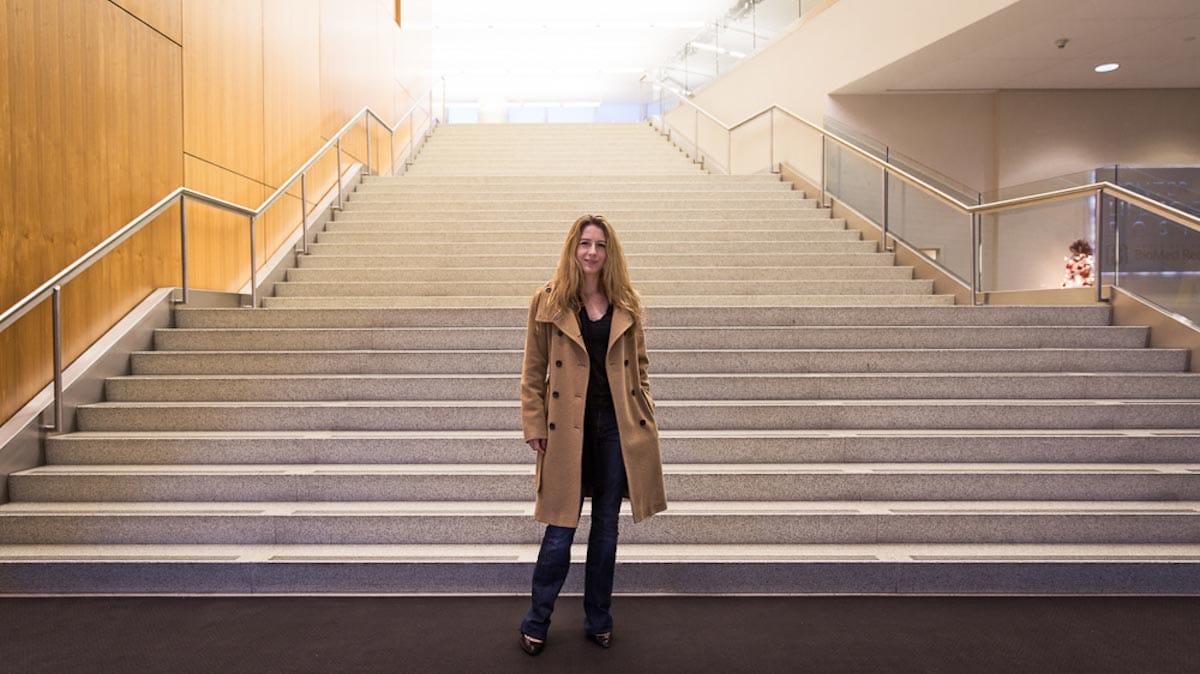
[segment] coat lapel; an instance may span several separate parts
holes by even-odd
[[[620,338],[622,334],[628,330],[634,323],[632,314],[626,310],[614,306],[608,345],[608,349],[611,350],[616,341]]]
[[[586,352],[586,346],[583,340],[578,321],[575,315],[565,312],[558,312],[551,315],[551,308],[543,304],[540,308],[536,317],[536,321],[551,323]],[[614,306],[608,345],[609,349],[634,323],[633,316],[627,310]]]
[[[566,336],[574,342],[586,352],[586,347],[583,340],[577,318],[572,314],[565,312],[558,312],[551,315],[551,308],[543,304],[536,317],[537,321],[542,322],[551,323]]]

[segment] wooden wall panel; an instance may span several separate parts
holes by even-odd
[[[0,194],[0,223],[0,307],[4,309],[182,183],[254,208],[364,104],[390,119],[410,104],[402,85],[423,92],[428,74],[417,75],[413,63],[427,67],[428,38],[402,35],[393,20],[394,0],[5,0],[0,3]],[[155,287],[179,284],[178,210],[167,214],[64,290],[65,356],[71,360]],[[250,276],[247,221],[193,205],[189,210],[192,286],[237,291]],[[0,421],[19,408],[49,380],[49,312],[43,306],[0,336]],[[300,222],[298,186],[259,222],[258,253],[260,265]],[[334,189],[335,155],[331,152],[310,172],[309,201],[312,206]],[[360,129],[346,140],[345,168],[365,158],[366,131]],[[381,170],[390,163],[386,132],[373,130],[372,164]]]
[[[379,76],[374,72],[376,61],[376,34],[373,24],[376,18],[376,0],[321,0],[321,28],[320,43],[321,67],[322,135],[328,140],[349,118],[370,101],[371,83]],[[348,137],[343,146],[346,152],[361,162],[365,148],[362,135]]]
[[[183,21],[182,0],[110,0],[157,30],[174,42],[182,44],[182,27]]]
[[[3,78],[8,103],[0,124],[10,135],[6,183],[11,184],[11,209],[4,217],[15,226],[3,255],[21,262],[4,272],[0,303],[5,309],[182,182],[180,47],[110,2],[44,2],[36,0],[9,0],[3,6],[7,35],[0,45],[5,52]],[[128,243],[107,263],[96,267],[64,289],[64,357],[73,358],[155,286],[176,283],[168,258],[178,242],[169,229],[154,227]],[[47,321],[33,321],[6,338],[0,418],[5,418],[46,382],[47,366],[29,354],[42,352],[49,334]],[[147,267],[127,264],[133,260],[155,260]]]
[[[263,78],[263,6],[261,0],[184,0],[184,103],[185,151],[209,162],[223,166],[252,180],[265,181],[264,151]]]
[[[249,279],[249,225],[246,217],[220,211],[198,204],[189,204],[189,274],[192,287],[223,291],[236,291]],[[186,186],[250,208],[257,208],[269,191],[264,185],[221,167],[188,155],[185,159]],[[262,263],[263,230],[260,226],[257,231],[259,263]]]
[[[321,75],[319,43],[320,37],[320,0],[264,0],[263,9],[264,37],[264,84],[266,183],[276,188],[286,179],[323,144],[321,124]]]

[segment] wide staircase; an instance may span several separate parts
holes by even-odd
[[[568,225],[584,212],[605,214],[619,233],[648,306],[647,336],[670,510],[643,523],[622,522],[617,591],[667,593],[1059,593],[1196,592],[1200,585],[1200,380],[1189,372],[1186,351],[1148,348],[1147,328],[1112,326],[1109,307],[959,307],[823,208],[773,175],[721,176],[703,173],[670,144],[642,125],[442,126],[403,178],[368,177],[260,310],[178,308],[174,328],[157,332],[154,351],[132,354],[131,375],[109,380],[106,401],[78,409],[78,432],[48,439],[45,465],[10,477],[11,502],[0,507],[0,592],[377,592],[482,593],[526,592],[542,526],[532,521],[533,456],[518,432],[518,380],[529,295],[551,276]],[[581,549],[567,590],[582,587]]]

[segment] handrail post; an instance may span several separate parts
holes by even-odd
[[[889,210],[889,174],[887,168],[882,168],[882,198],[881,202],[882,208],[882,242],[883,252],[888,252]]]
[[[187,200],[185,195],[180,195],[180,206],[181,210],[180,219],[181,251],[181,298],[179,303],[183,304],[187,304],[189,300],[188,237],[187,230]]]
[[[394,142],[395,132],[389,128],[389,176],[395,176],[396,163],[394,154],[395,154]]]
[[[258,308],[257,276],[256,247],[256,224],[257,216],[251,215],[249,219],[250,259],[250,279],[251,301],[251,308]]]
[[[727,152],[726,173],[729,175],[733,175],[732,166],[732,138],[733,130],[731,129],[727,131]]]
[[[409,139],[408,156],[406,160],[406,167],[412,163],[414,158],[415,145],[414,128],[414,120],[415,116],[411,112],[409,115]]]
[[[343,207],[342,172],[342,160],[341,137],[339,135],[336,145],[337,167],[336,185],[338,198],[335,210],[341,211]]]
[[[693,107],[694,115],[694,133],[693,137],[694,147],[694,160],[699,162],[703,169],[703,161],[700,153],[699,134],[699,112]]]
[[[775,165],[775,107],[773,106],[770,111],[769,116],[769,170],[772,174],[776,172]]]
[[[364,115],[365,121],[366,147],[366,164],[364,168],[363,175],[370,175],[372,171],[371,158],[371,141],[372,139],[370,131],[371,114]]]
[[[1096,302],[1104,301],[1102,290],[1103,280],[1103,230],[1105,225],[1104,192],[1102,188],[1096,191],[1097,204],[1095,209],[1096,215],[1096,242],[1093,275],[1096,293]]]
[[[826,208],[827,162],[827,137],[821,133],[821,156],[820,179],[820,207]]]
[[[308,254],[307,227],[307,214],[308,216],[307,202],[306,173],[302,173],[300,177],[301,191],[302,230],[302,244],[301,249],[304,254]]]
[[[979,248],[979,216],[976,212],[971,212],[971,250],[970,279],[971,301],[972,306],[978,306],[978,288],[979,284],[978,280]]]
[[[52,290],[52,318],[54,379],[53,384],[54,397],[53,408],[53,420],[51,424],[41,426],[41,430],[56,433],[62,432],[63,426],[63,382],[62,349],[61,302],[61,285],[55,285]]]

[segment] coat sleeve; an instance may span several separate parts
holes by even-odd
[[[521,385],[522,424],[525,441],[548,438],[546,401],[547,383],[547,370],[549,355],[549,325],[536,320],[538,305],[541,293],[533,295],[528,317]]]

